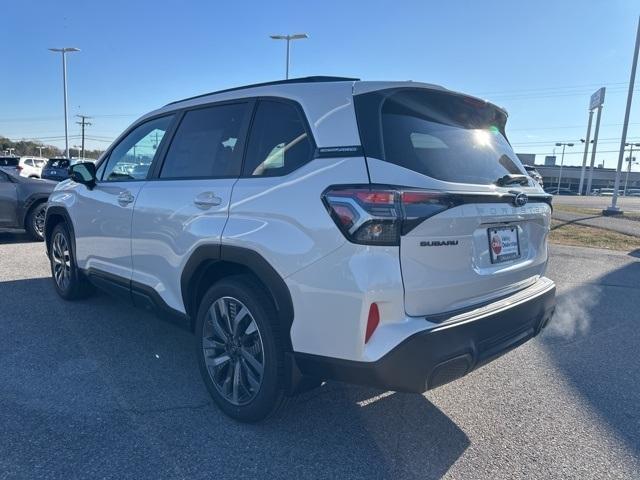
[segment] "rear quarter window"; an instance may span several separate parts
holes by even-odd
[[[288,174],[310,161],[313,155],[314,145],[306,128],[301,114],[293,103],[274,100],[261,100],[258,104],[250,134],[246,157],[243,172],[243,176],[279,176]]]

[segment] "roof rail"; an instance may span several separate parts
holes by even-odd
[[[194,96],[168,103],[166,106],[175,104],[194,99],[205,97],[211,95],[223,93],[245,89],[266,86],[279,85],[286,84],[307,83],[332,82],[349,81],[358,81],[361,79],[357,78],[330,76],[307,76],[309,77],[304,77],[282,80],[246,85],[232,88],[215,91]]]

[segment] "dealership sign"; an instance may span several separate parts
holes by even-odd
[[[604,102],[605,94],[605,87],[602,87],[594,93],[592,95],[590,99],[589,109],[592,110],[594,109],[602,106]]]

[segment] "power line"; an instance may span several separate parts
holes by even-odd
[[[512,128],[508,128],[508,132],[519,131],[542,130],[566,129],[573,128],[578,128],[583,129],[585,125],[574,125],[568,126],[558,126],[536,127]],[[621,126],[623,123],[611,123],[607,124],[601,124],[601,127],[610,126]],[[635,123],[630,123],[630,125],[640,125],[640,121]]]
[[[515,93],[530,92],[551,90],[572,89],[580,88],[610,86],[614,87],[618,85],[628,85],[628,82],[604,82],[598,83],[564,86],[542,87],[538,87],[529,89],[525,89],[501,91],[494,91],[484,92],[481,94],[492,94],[511,93]]]

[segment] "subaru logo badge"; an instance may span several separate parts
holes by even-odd
[[[513,202],[516,207],[521,207],[527,204],[528,200],[528,198],[526,194],[522,193],[518,193],[514,198]]]

